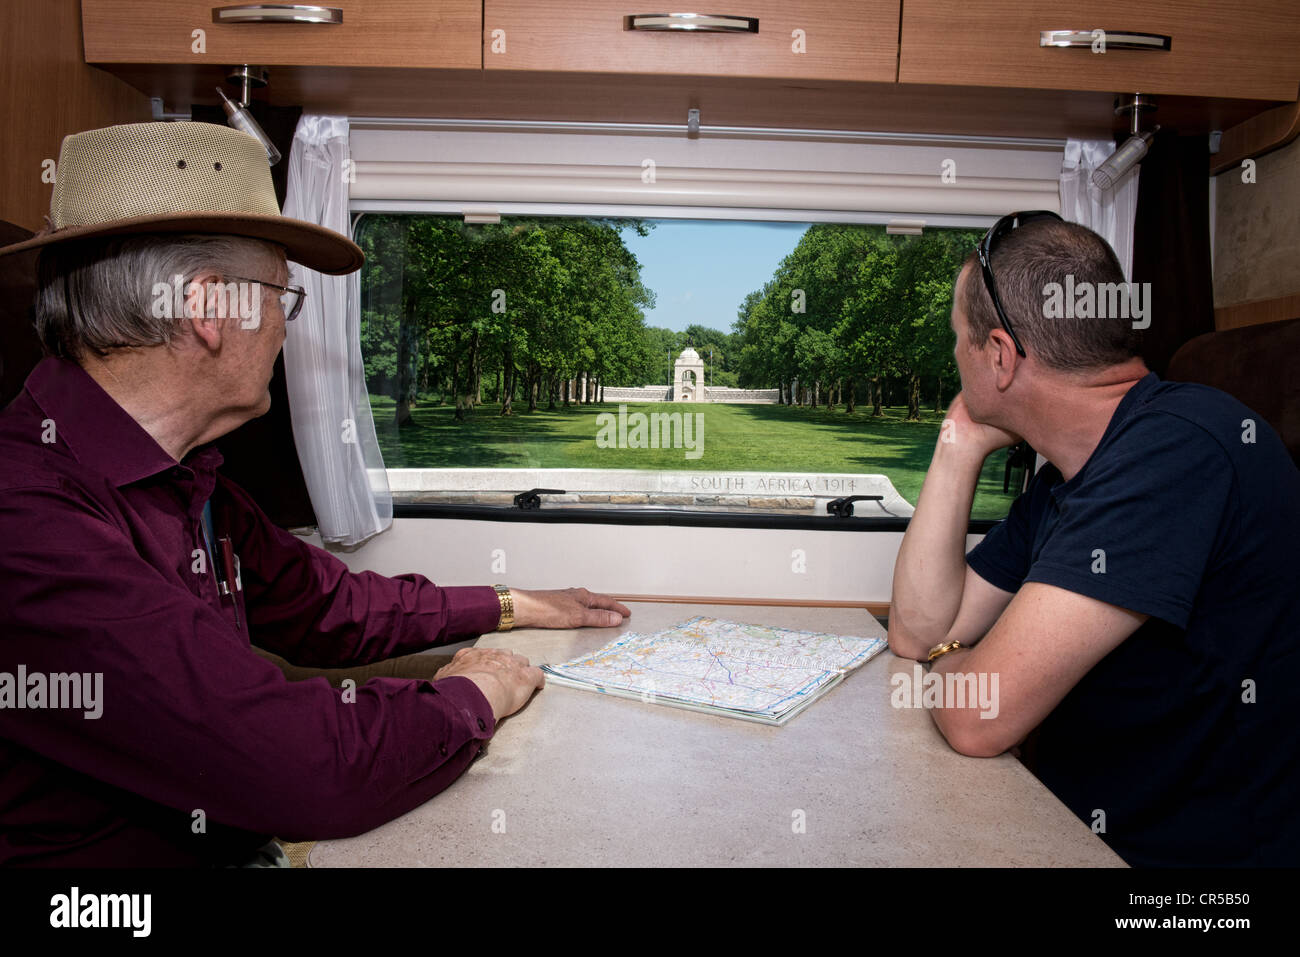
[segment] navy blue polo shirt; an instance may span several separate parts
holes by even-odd
[[[1093,668],[1058,704],[1027,742],[1027,763],[1055,794],[1133,866],[1300,865],[1300,693],[1300,474],[1277,434],[1262,418],[1222,391],[1199,385],[1163,382],[1152,372],[1132,387],[1120,402],[1094,454],[1068,483],[1051,464],[1041,469],[1007,515],[966,557],[972,569],[993,585],[1014,593],[1024,581],[1043,582],[1152,617]]]

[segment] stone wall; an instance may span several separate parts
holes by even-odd
[[[723,387],[705,387],[705,401],[715,403],[745,403],[774,404],[779,401],[779,389],[764,389],[754,390]],[[667,386],[645,386],[641,387],[604,387],[604,399],[605,403],[618,402],[664,402],[671,401],[672,389]]]
[[[720,403],[747,403],[776,404],[779,400],[779,389],[750,390],[725,387],[707,387],[705,391],[706,401]]]
[[[662,402],[669,401],[671,388],[666,386],[625,387],[604,387],[603,396],[606,403],[613,402]]]

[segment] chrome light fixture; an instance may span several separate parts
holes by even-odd
[[[281,160],[282,156],[248,109],[251,88],[255,86],[264,86],[268,82],[269,72],[263,68],[245,65],[234,70],[228,77],[228,81],[241,84],[241,101],[237,103],[231,100],[221,88],[215,88],[222,99],[228,125],[251,136],[260,142],[267,153],[269,165],[274,166]]]
[[[1159,125],[1147,133],[1140,133],[1140,112],[1157,109],[1153,97],[1135,93],[1130,96],[1116,98],[1114,111],[1117,116],[1126,112],[1130,114],[1130,137],[1101,165],[1091,175],[1092,184],[1103,190],[1111,190],[1146,154],[1156,131],[1160,129]]]

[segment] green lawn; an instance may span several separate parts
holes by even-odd
[[[412,409],[414,423],[398,430],[394,424],[395,401],[387,396],[370,395],[380,443],[387,468],[501,467],[879,473],[887,475],[904,498],[915,504],[938,435],[942,414],[923,410],[921,422],[904,422],[905,408],[887,407],[882,417],[872,418],[869,404],[848,416],[841,405],[833,412],[775,405],[704,404],[688,410],[704,413],[703,455],[696,459],[685,459],[685,449],[598,448],[598,413],[619,411],[617,402],[530,413],[517,403],[512,417],[499,417],[499,405],[481,405],[462,422],[455,421],[451,405],[423,404]],[[1014,496],[1002,492],[1005,451],[991,454],[981,475],[972,515],[981,518],[1002,518]],[[681,412],[687,407],[679,403],[627,403],[629,413]]]

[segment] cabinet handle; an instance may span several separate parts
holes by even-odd
[[[759,18],[689,13],[658,13],[654,14],[630,15],[624,17],[624,29],[642,31],[683,31],[739,33],[759,33]]]
[[[338,24],[343,22],[343,12],[341,8],[291,4],[251,4],[238,6],[216,7],[212,9],[212,23],[328,23]]]
[[[1045,30],[1040,32],[1040,47],[1085,48],[1091,47],[1098,32],[1103,36],[1106,49],[1138,50],[1155,50],[1170,51],[1172,40],[1170,36],[1130,31],[1092,30]]]

